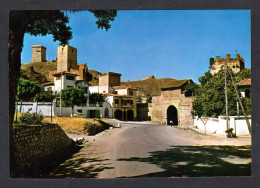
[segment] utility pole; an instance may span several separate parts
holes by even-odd
[[[230,76],[235,90],[237,97],[238,100],[240,105],[246,121],[247,125],[250,135],[251,135],[251,128],[250,123],[247,117],[247,115],[244,109],[239,96],[238,92],[236,87],[232,76],[230,72],[229,70],[229,72]]]
[[[228,105],[227,90],[227,78],[226,74],[227,70],[227,62],[225,62],[225,69],[224,73],[225,79],[225,96],[226,110],[226,128],[228,131],[229,127],[229,123],[228,120],[229,122],[228,117]]]
[[[61,79],[60,92],[60,115],[62,118],[62,101],[61,97],[62,93],[62,62],[60,62],[61,64]],[[63,56],[63,48],[62,50],[62,58]]]

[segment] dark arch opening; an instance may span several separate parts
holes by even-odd
[[[168,107],[167,112],[167,125],[178,125],[178,115],[177,110],[175,106],[172,105]]]
[[[122,120],[122,111],[120,110],[116,110],[114,113],[114,115],[115,119]]]
[[[127,120],[129,121],[133,121],[134,119],[134,114],[133,110],[128,110],[127,113]]]
[[[107,107],[105,109],[105,118],[109,118],[109,111]]]

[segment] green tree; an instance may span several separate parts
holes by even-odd
[[[36,114],[37,112],[37,103],[40,102],[51,102],[51,123],[52,121],[52,111],[53,101],[57,96],[57,94],[51,91],[44,91],[42,88],[41,92],[36,94],[34,98],[36,101]]]
[[[38,92],[39,94],[41,90],[41,86],[36,82],[35,82],[28,80],[20,78],[19,81],[17,89],[17,93],[16,98],[21,101],[20,108],[20,113],[21,111],[22,101],[25,101],[32,100]]]
[[[45,11],[47,10],[41,11],[36,10],[30,11],[12,11],[12,9],[9,13],[9,40],[8,44],[9,66],[9,132],[11,132],[11,126],[12,126],[15,109],[15,97],[17,89],[18,80],[20,76],[21,59],[20,57],[23,46],[24,33],[27,33],[35,36],[40,35],[44,36],[48,34],[54,35],[53,36],[54,41],[60,41],[60,45],[67,45],[72,36],[71,28],[67,25],[69,21],[68,16],[64,14],[64,12],[57,10]],[[89,12],[93,13],[97,20],[96,24],[97,24],[99,28],[108,30],[111,26],[109,23],[114,20],[117,15],[117,10],[92,10]]]
[[[198,81],[200,82],[203,87],[206,83],[207,85],[207,82],[214,76],[209,72],[211,71],[208,71],[204,73],[204,76],[199,77]]]
[[[201,88],[198,88],[196,93],[196,97],[193,103],[193,115],[212,117],[217,117],[220,115],[225,115],[226,111],[225,104],[225,89],[224,72],[225,71],[221,70],[219,72],[213,75],[209,76],[207,82],[204,81],[207,79],[200,79],[203,83]],[[233,85],[232,84],[229,74],[227,74],[227,83],[228,105],[228,114],[231,115],[236,115],[236,102],[237,100]],[[231,76],[234,76],[233,72]]]
[[[246,68],[242,70],[235,74],[235,82],[237,83],[245,79],[250,78],[251,78],[251,69],[250,68]]]
[[[80,105],[87,102],[85,101],[87,100],[82,89],[79,89],[75,87],[71,87],[69,88],[63,89],[61,94],[62,102],[67,106],[73,107],[72,108],[72,115],[74,118],[74,105]]]
[[[211,67],[214,63],[214,58],[211,57],[209,60],[210,66]]]
[[[94,92],[95,93],[90,93],[89,98],[89,103],[92,104],[100,104],[101,105],[104,101],[105,103],[105,96],[103,94]]]

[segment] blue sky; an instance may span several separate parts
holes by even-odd
[[[117,72],[122,74],[122,81],[132,81],[141,79],[148,76],[153,75],[157,78],[168,78],[183,79],[190,78],[197,82],[199,77],[203,75],[208,69],[209,65],[209,58],[219,56],[224,58],[227,53],[231,53],[231,57],[235,57],[236,50],[245,60],[245,66],[251,68],[251,49],[250,10],[120,10],[110,30],[106,31],[101,29],[97,29],[96,21],[93,15],[87,11],[68,14],[70,18],[70,25],[74,36],[69,45],[77,48],[78,52],[78,63],[87,63],[89,69],[94,69],[101,72]],[[49,60],[54,59],[57,55],[57,48],[60,42],[53,42],[52,36],[40,37],[36,37],[26,34],[24,40],[24,45],[22,53],[22,63],[26,63],[31,61],[31,45],[44,45],[47,49],[47,55]]]

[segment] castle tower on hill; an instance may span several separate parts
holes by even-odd
[[[238,54],[236,54],[236,58],[230,58],[230,54],[228,54],[227,53],[226,58],[227,59],[221,58],[218,56],[214,59],[214,63],[211,65],[210,70],[211,68],[211,73],[214,74],[218,72],[223,66],[224,68],[225,62],[227,63],[227,67],[231,68],[234,73],[236,73],[244,69],[245,67],[244,62],[244,58]]]
[[[57,49],[57,72],[66,71],[70,71],[70,69],[78,69],[77,60],[77,49],[73,47],[67,45],[65,46],[59,46]]]
[[[30,62],[46,62],[46,47],[45,47],[41,45],[32,45],[32,61]]]
[[[75,48],[71,46],[65,45],[67,46],[59,46],[57,49],[57,69],[52,71],[49,71],[49,80],[53,80],[54,78],[54,74],[56,74],[62,72],[60,71],[78,75],[76,78],[76,80],[83,80],[87,82],[87,76],[88,68],[86,63],[82,64],[78,64],[77,61],[77,48]]]

